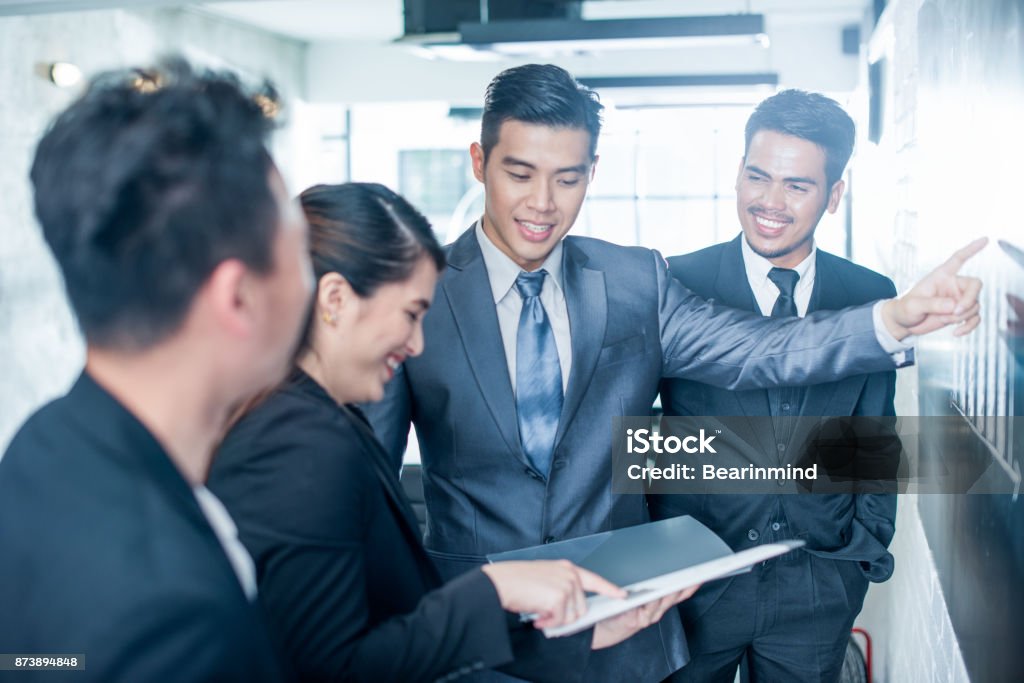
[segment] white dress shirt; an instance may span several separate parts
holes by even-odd
[[[219,540],[234,570],[246,596],[251,603],[257,596],[257,587],[254,563],[250,555],[239,539],[237,528],[226,508],[218,498],[203,485],[198,485],[192,489],[201,509]]]
[[[522,299],[515,285],[516,278],[523,270],[494,244],[482,229],[482,225],[479,220],[474,227],[488,275],[494,300],[512,388],[516,390],[516,345],[519,321],[522,308]],[[572,362],[571,340],[568,313],[565,299],[562,261],[563,255],[563,245],[560,240],[541,266],[547,272],[540,295],[540,299],[550,322],[553,331],[561,369],[563,392],[566,390]]]
[[[770,270],[775,267],[769,260],[753,251],[744,237],[741,241],[743,259],[748,281],[762,315],[770,316],[781,290],[768,277]],[[793,294],[799,316],[804,318],[808,309],[816,272],[816,247],[812,245],[812,250],[806,258],[793,268],[800,275]]]
[[[754,252],[744,236],[741,240],[741,249],[747,278],[761,313],[769,317],[780,292],[779,288],[768,277],[769,271],[775,266],[767,259]],[[883,301],[879,301],[873,308],[873,321],[877,339],[881,347],[892,356],[898,367],[908,362],[907,352],[913,348],[914,337],[908,337],[902,342],[895,339],[885,326],[881,313]],[[800,276],[794,292],[794,297],[799,317],[803,317],[807,314],[816,274],[816,246],[812,245],[811,253],[802,261],[793,268]]]

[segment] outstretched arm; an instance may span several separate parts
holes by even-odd
[[[876,329],[873,312],[875,303],[839,311],[819,311],[802,318],[768,318],[701,299],[672,278],[660,257],[654,254],[660,291],[659,308],[663,377],[681,377],[732,390],[803,385],[839,380],[847,376],[894,370],[896,362],[879,344],[885,330],[898,339],[939,329],[945,325],[958,324],[957,334],[965,334],[979,323],[977,300],[981,285],[978,279],[956,275],[961,265],[985,245],[982,239],[961,250],[901,298],[879,305],[885,312],[878,315],[887,330]]]

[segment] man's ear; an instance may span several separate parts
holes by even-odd
[[[841,179],[834,183],[829,193],[828,202],[826,208],[829,213],[834,214],[838,208],[840,201],[845,189],[845,181]]]
[[[254,274],[238,259],[228,259],[218,264],[198,292],[190,308],[194,310],[204,309],[210,312],[216,324],[229,332],[232,336],[243,337],[252,332],[258,315],[258,290],[255,286]]]
[[[472,161],[473,171],[474,176],[479,182],[484,183],[485,154],[480,142],[473,142],[470,147],[470,153]]]
[[[600,156],[601,155],[595,154],[591,164],[589,182],[593,181],[596,173],[596,169]]]
[[[745,166],[745,155],[740,159],[738,167],[736,179],[735,183],[734,188],[737,192],[739,191],[740,183]]]

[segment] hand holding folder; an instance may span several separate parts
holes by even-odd
[[[679,517],[600,533],[560,542],[489,555],[488,560],[492,562],[515,560],[566,559],[626,589],[628,596],[622,599],[598,595],[588,597],[586,613],[571,623],[543,629],[548,637],[571,635],[629,610],[712,580],[748,571],[753,565],[802,546],[804,542],[794,540],[762,545],[735,553],[712,531],[690,516]]]
[[[592,649],[600,649],[618,644],[643,629],[660,621],[666,612],[691,596],[699,589],[700,585],[695,585],[681,591],[674,592],[661,598],[630,609],[615,616],[604,619],[595,624],[592,642]]]
[[[481,568],[494,585],[502,608],[511,612],[535,612],[534,625],[538,628],[556,627],[573,621],[587,610],[585,593],[602,595],[614,599],[627,597],[627,592],[596,574],[564,560],[542,560],[538,561],[508,561],[489,564]]]

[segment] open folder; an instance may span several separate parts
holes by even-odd
[[[571,623],[543,630],[547,637],[570,636],[599,622],[638,606],[695,585],[749,571],[753,565],[802,546],[804,541],[789,540],[761,545],[735,553],[711,530],[690,516],[681,516],[655,522],[600,533],[559,542],[488,555],[488,561],[568,559],[579,566],[598,574],[629,591],[625,599],[616,599],[598,595],[589,596],[586,615]]]

